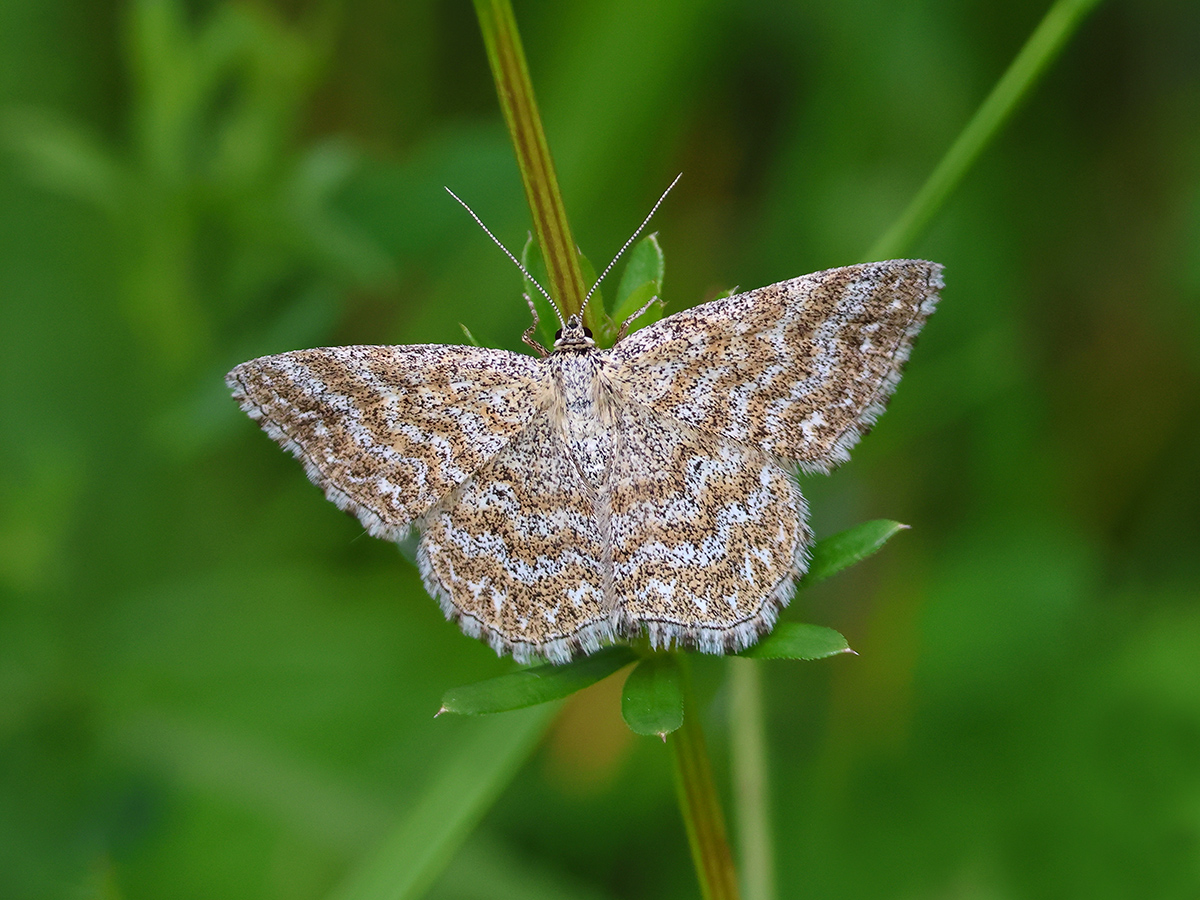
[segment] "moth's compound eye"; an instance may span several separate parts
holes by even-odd
[[[591,330],[585,326],[582,328],[585,338],[592,338],[593,334]]]
[[[555,331],[554,339],[556,342],[562,338],[562,334],[563,332],[561,328]]]

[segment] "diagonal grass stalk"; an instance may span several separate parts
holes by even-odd
[[[908,253],[974,163],[996,137],[1087,16],[1101,0],[1056,0],[1003,75],[961,132],[902,214],[872,246],[866,255],[867,260],[896,258]]]
[[[1030,37],[901,215],[873,245],[864,257],[868,260],[896,258],[908,254],[973,165],[994,139],[1100,0],[1056,0]],[[740,863],[745,867],[773,865],[773,847],[768,795],[768,772],[761,677],[753,668],[755,662],[736,660],[729,673],[731,696],[735,698],[731,724],[731,757],[734,784],[738,786],[737,809]],[[774,872],[745,872],[746,900],[775,900]],[[741,733],[749,728],[758,734]]]

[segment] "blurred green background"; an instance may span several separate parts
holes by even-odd
[[[517,274],[441,188],[453,186],[509,246],[520,248],[529,222],[470,3],[460,0],[240,1],[3,0],[0,16],[0,898],[318,898],[328,896],[406,815],[455,754],[499,720],[432,720],[443,690],[508,668],[444,621],[395,547],[363,536],[227,398],[220,377],[232,364],[257,355],[328,343],[461,342],[460,321],[485,344],[516,349],[528,319]],[[821,898],[1193,898],[1200,895],[1200,3],[1117,0],[1100,6],[913,252],[946,264],[947,287],[887,415],[834,477],[803,479],[819,536],[879,516],[914,525],[875,558],[797,598],[796,616],[843,630],[860,657],[765,665],[781,896]],[[724,0],[518,0],[516,8],[577,240],[597,265],[609,259],[677,170],[685,177],[655,221],[666,253],[669,309],[858,259],[909,199],[1044,13],[1046,0],[767,2]],[[691,898],[697,893],[661,743],[631,736],[618,715],[619,678],[574,697],[430,893],[437,898]],[[727,778],[726,693],[720,660],[701,666],[718,775]]]

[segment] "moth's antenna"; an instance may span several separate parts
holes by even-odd
[[[551,304],[561,325],[565,328],[566,324],[556,302],[549,294],[533,277],[516,257],[495,236],[469,206],[448,187],[444,188],[469,214],[494,243],[499,247],[518,268],[529,281],[535,285]]]
[[[649,222],[659,207],[682,176],[680,172],[663,193],[642,222],[597,279],[585,297],[583,306],[585,309],[588,302],[600,283],[635,240]]]

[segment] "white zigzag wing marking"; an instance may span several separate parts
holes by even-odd
[[[807,471],[827,471],[847,459],[850,450],[879,414],[896,385],[915,336],[936,305],[943,267],[924,261],[900,260],[850,266],[811,274],[679,312],[641,330],[616,346],[612,353],[623,395],[661,414],[799,463]]]
[[[614,637],[607,594],[606,529],[596,516],[594,491],[583,479],[559,431],[547,413],[539,411],[527,429],[425,518],[417,557],[428,591],[438,598],[447,617],[456,619],[467,634],[487,640],[498,652],[509,651],[521,662],[538,655],[562,663],[581,652],[593,652]]]
[[[619,415],[610,491],[613,581],[622,631],[633,635],[645,628],[654,646],[685,645],[713,653],[734,652],[750,645],[773,627],[779,609],[791,599],[796,577],[805,570],[811,536],[806,525],[806,506],[793,476],[768,454],[708,432],[700,432],[628,403]]]
[[[521,431],[538,410],[541,374],[537,360],[507,351],[456,346],[418,345],[414,346],[356,346],[296,351],[249,361],[234,368],[225,379],[244,410],[276,440],[303,462],[309,476],[338,507],[354,513],[372,535],[401,541],[414,520],[479,469]]]
[[[942,267],[922,261],[889,261],[816,273],[683,311],[638,332],[609,351],[597,351],[578,323],[566,325],[562,347],[544,361],[503,351],[454,346],[352,347],[307,350],[254,360],[235,368],[226,379],[243,410],[304,463],[309,476],[339,507],[351,511],[377,536],[400,541],[414,523],[423,531],[417,557],[426,586],[464,631],[523,661],[536,657],[562,662],[617,638],[647,633],[655,646],[680,644],[715,653],[741,650],[769,630],[807,565],[807,511],[790,466],[825,471],[843,460],[894,390],[914,338],[936,303]]]

